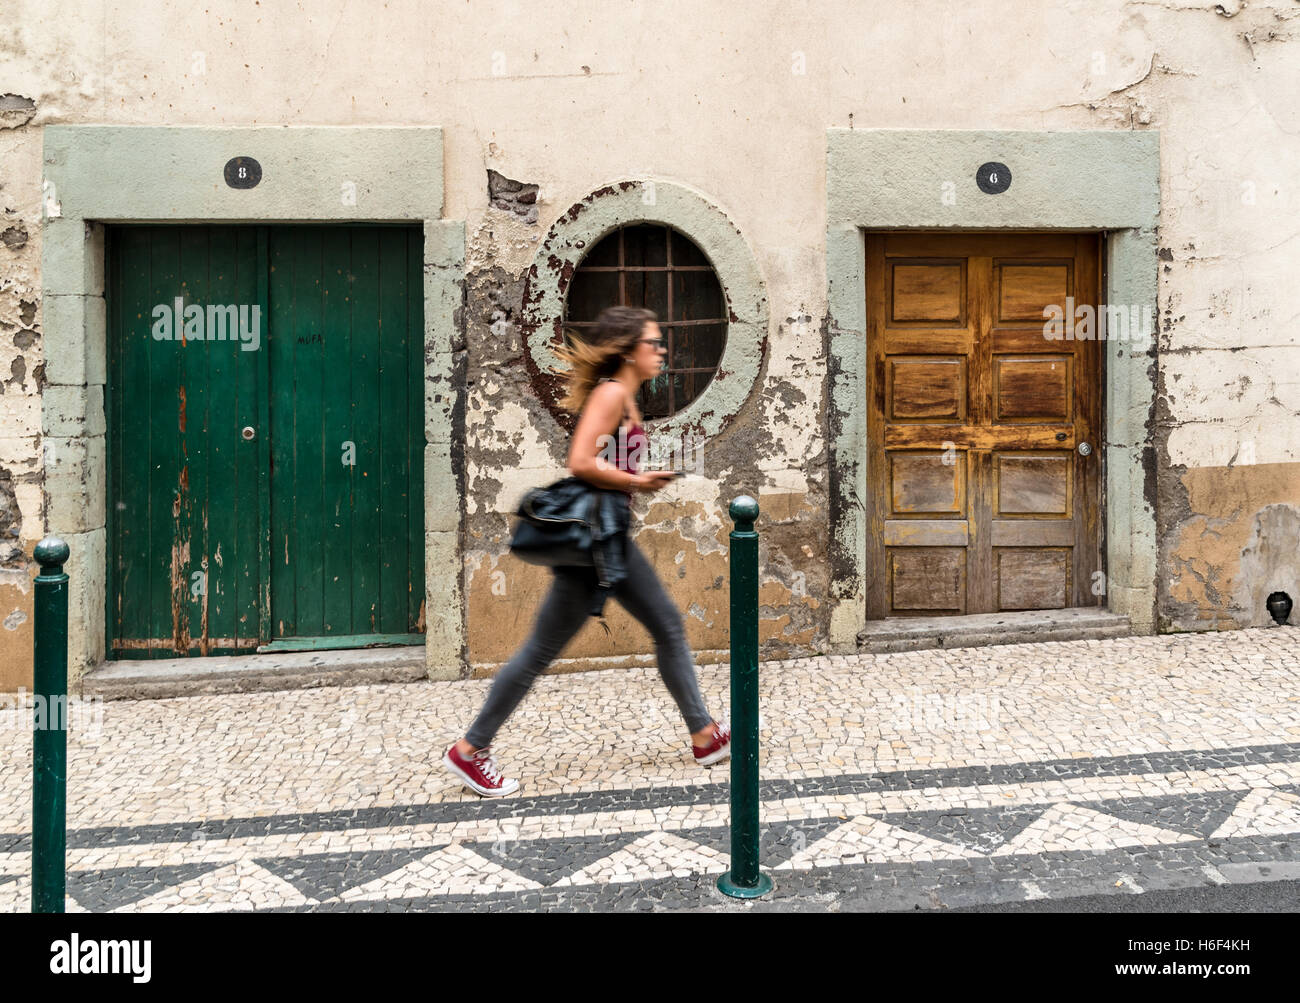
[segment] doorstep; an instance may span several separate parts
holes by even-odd
[[[107,661],[83,676],[83,698],[124,699],[152,699],[197,695],[415,681],[427,678],[424,645],[363,649],[349,649],[185,658]]]
[[[899,617],[870,622],[857,635],[858,652],[875,654],[941,648],[974,647],[992,645],[1123,637],[1132,633],[1129,617],[1098,608],[1080,608],[1022,612],[930,617]]]

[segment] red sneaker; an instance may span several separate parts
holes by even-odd
[[[703,766],[710,766],[729,757],[731,736],[728,724],[713,722],[712,740],[709,745],[702,747],[692,744],[696,763]]]
[[[458,742],[453,742],[442,758],[443,765],[461,780],[465,786],[484,797],[496,797],[508,795],[518,790],[518,780],[505,778],[490,753],[490,747],[481,748],[466,758],[458,751]]]

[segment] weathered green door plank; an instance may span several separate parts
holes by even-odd
[[[199,594],[191,599],[193,634],[200,639],[200,655],[209,653],[214,638],[237,638],[238,618],[234,611],[236,578],[228,564],[230,541],[243,550],[254,543],[254,537],[245,534],[237,517],[240,503],[238,415],[242,353],[240,346],[240,306],[248,319],[251,300],[239,296],[238,273],[239,232],[231,227],[213,227],[207,246],[207,266],[203,299],[205,310],[205,342],[189,346],[187,358],[204,363],[202,386],[195,373],[194,389],[188,400],[188,440],[191,445],[191,487],[197,509],[201,507],[203,548],[192,556],[197,571]],[[201,355],[189,349],[202,349]]]
[[[398,230],[381,231],[380,256],[380,385],[379,406],[380,446],[379,469],[381,508],[379,551],[380,613],[377,629],[382,633],[396,633],[405,629],[408,600],[409,564],[407,556],[406,494],[409,472],[409,432],[407,421],[407,393],[410,381],[406,354],[408,275],[405,232]]]
[[[199,654],[207,654],[206,635],[209,591],[207,585],[209,545],[207,468],[209,452],[206,406],[211,346],[207,339],[207,307],[215,305],[209,276],[211,240],[217,239],[212,229],[187,227],[180,230],[182,286],[187,315],[192,303],[204,311],[197,319],[196,332],[190,332],[187,318],[185,343],[173,343],[181,370],[177,395],[178,427],[180,446],[178,484],[181,506],[180,521],[187,533],[187,551],[181,554],[175,575],[173,600],[176,618],[188,646],[192,640],[199,641]],[[234,387],[222,387],[227,393]]]
[[[293,488],[296,466],[296,434],[293,403],[296,394],[297,362],[295,349],[298,299],[296,246],[272,231],[269,237],[270,273],[268,291],[269,324],[267,349],[270,356],[270,426],[265,430],[271,442],[271,627],[267,639],[296,632],[295,562],[297,558],[296,516]]]
[[[323,620],[319,632],[321,636],[352,634],[352,499],[355,464],[355,442],[353,436],[353,416],[359,404],[352,391],[352,362],[351,357],[352,307],[350,292],[352,230],[330,227],[321,237],[323,248],[323,298],[325,322],[324,365],[322,402],[323,456]]]
[[[353,302],[351,315],[353,355],[353,400],[356,404],[353,427],[357,447],[355,477],[353,528],[351,544],[353,572],[353,633],[372,633],[381,631],[378,616],[380,585],[377,559],[381,518],[380,429],[376,404],[380,393],[379,262],[379,239],[377,230],[369,229],[352,233]]]
[[[420,229],[407,232],[409,287],[411,291],[407,301],[408,475],[406,551],[410,562],[406,630],[423,630],[425,589],[424,572],[425,537],[424,532],[424,462],[425,446],[424,393],[423,233]],[[454,490],[454,485],[430,485],[438,491]]]
[[[202,399],[192,394],[188,404],[190,430],[202,420],[207,461],[202,473],[208,488],[203,492],[192,476],[191,488],[197,498],[204,498],[208,543],[205,550],[207,595],[207,637],[218,639],[232,638],[247,644],[258,641],[258,562],[252,557],[257,554],[260,522],[258,510],[259,445],[256,438],[247,442],[240,436],[243,427],[257,428],[257,412],[261,381],[260,304],[258,300],[256,232],[250,228],[214,227],[210,247],[207,301],[218,309],[216,334],[227,338],[205,343],[209,383]],[[228,549],[234,540],[234,554]]]
[[[267,407],[269,366],[266,345],[266,284],[265,229],[241,226],[236,266],[239,302],[250,304],[249,331],[257,348],[241,349],[240,379],[237,398],[237,416],[230,426],[231,444],[238,457],[236,520],[241,529],[236,574],[235,610],[237,622],[236,635],[241,645],[254,647],[266,636],[268,614],[262,612],[261,597],[268,586],[268,572],[263,566],[265,543],[269,530],[269,504],[263,509],[269,487],[263,476],[269,472],[269,454],[263,409]],[[245,427],[253,427],[255,437],[250,443],[242,438]]]
[[[182,587],[180,573],[187,562],[192,525],[181,522],[179,396],[182,386],[181,355],[183,332],[172,331],[176,340],[149,340],[146,350],[149,358],[150,404],[148,413],[137,418],[145,423],[142,432],[150,460],[149,474],[150,506],[149,637],[171,640],[175,654],[188,652],[187,622],[182,621],[175,604]],[[183,297],[179,230],[159,230],[151,244],[151,299],[154,304],[172,304],[177,296]],[[136,336],[149,337],[143,331]]]
[[[151,412],[148,328],[152,303],[150,236],[148,231],[133,228],[113,231],[107,247],[111,252],[110,277],[107,292],[110,342],[109,377],[112,390],[108,397],[109,459],[108,507],[112,524],[108,621],[112,638],[146,639],[152,637],[150,618],[150,469],[148,416]]]
[[[272,526],[288,540],[284,574],[272,580],[273,620],[280,636],[321,633],[323,560],[323,441],[321,423],[324,321],[322,299],[322,231],[290,228],[272,231],[273,259],[286,262],[286,271],[274,273],[271,291],[273,303],[288,279],[291,283],[292,311],[287,327],[273,328],[271,336],[280,348],[272,367],[272,442],[289,441],[290,467],[273,471]]]
[[[271,269],[268,226],[255,227],[256,241],[256,287],[262,322],[256,395],[256,421],[254,425],[257,438],[257,512],[259,529],[257,539],[258,588],[256,601],[257,611],[258,640],[263,643],[269,640],[272,630],[270,587],[272,572],[272,528],[271,524],[272,460],[272,446],[270,432],[270,368],[271,352],[269,338],[270,317],[269,286]]]

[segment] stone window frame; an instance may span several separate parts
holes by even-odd
[[[106,503],[106,352],[104,225],[120,223],[422,223],[424,228],[425,456],[426,665],[431,678],[459,678],[465,641],[460,579],[440,570],[460,565],[461,492],[446,492],[446,484],[464,480],[452,432],[461,400],[455,381],[456,330],[464,285],[465,232],[463,221],[444,220],[443,136],[441,127],[168,127],[53,124],[44,128],[44,189],[42,229],[42,343],[45,368],[42,408],[46,532],[69,543],[69,685],[105,661],[107,564]],[[232,190],[223,182],[223,165],[236,156],[253,156],[264,170],[258,186]]]
[[[665,224],[681,232],[697,245],[713,267],[722,288],[728,319],[726,344],[715,375],[700,395],[678,414],[646,421],[648,428],[667,441],[692,436],[706,439],[720,432],[727,421],[739,411],[758,383],[767,340],[769,310],[764,281],[753,253],[732,218],[711,198],[687,185],[658,179],[619,180],[599,187],[559,215],[539,247],[525,280],[520,326],[526,350],[525,360],[542,403],[562,422],[570,420],[556,403],[562,395],[562,380],[549,372],[561,362],[549,346],[562,332],[564,297],[570,280],[588,249],[620,226],[639,222]]]
[[[866,554],[866,375],[865,230],[1100,230],[1106,237],[1104,302],[1149,305],[1158,319],[1159,131],[1009,131],[828,128],[827,132],[827,250],[830,478],[830,643],[836,651],[855,651],[858,632],[865,626]],[[1156,533],[1154,486],[1147,474],[1154,463],[1154,419],[1157,339],[1135,351],[1130,343],[1113,340],[1104,343],[1103,513],[1107,608],[1128,617],[1135,634],[1155,631]],[[974,182],[977,169],[988,161],[1006,164],[1012,173],[1012,186],[1000,195],[983,194]]]

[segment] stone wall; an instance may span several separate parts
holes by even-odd
[[[12,4],[0,96],[0,691],[30,680],[31,550],[48,523],[41,399],[51,313],[41,296],[41,236],[58,193],[43,190],[42,129],[50,124],[285,125],[440,125],[444,134],[445,219],[465,222],[465,296],[454,355],[464,379],[461,529],[468,664],[455,672],[486,671],[508,656],[529,630],[547,576],[506,556],[507,515],[524,489],[563,472],[564,432],[529,372],[524,294],[540,248],[562,216],[606,186],[624,181],[675,183],[696,191],[733,225],[761,276],[765,322],[755,379],[706,444],[705,472],[639,504],[639,536],[684,612],[691,643],[703,661],[726,646],[726,503],[744,491],[762,503],[761,633],[766,657],[827,649],[829,640],[828,317],[826,261],[826,129],[1159,130],[1161,155],[1156,406],[1141,441],[1159,532],[1157,623],[1164,630],[1263,624],[1261,593],[1282,587],[1300,601],[1300,282],[1300,218],[1294,166],[1300,159],[1300,5],[1293,2],[918,3],[870,9],[852,3],[642,4],[417,3],[220,6],[147,0],[102,17],[74,0],[17,0]],[[612,609],[610,638],[590,624],[566,652],[578,667],[644,659],[650,638]]]

